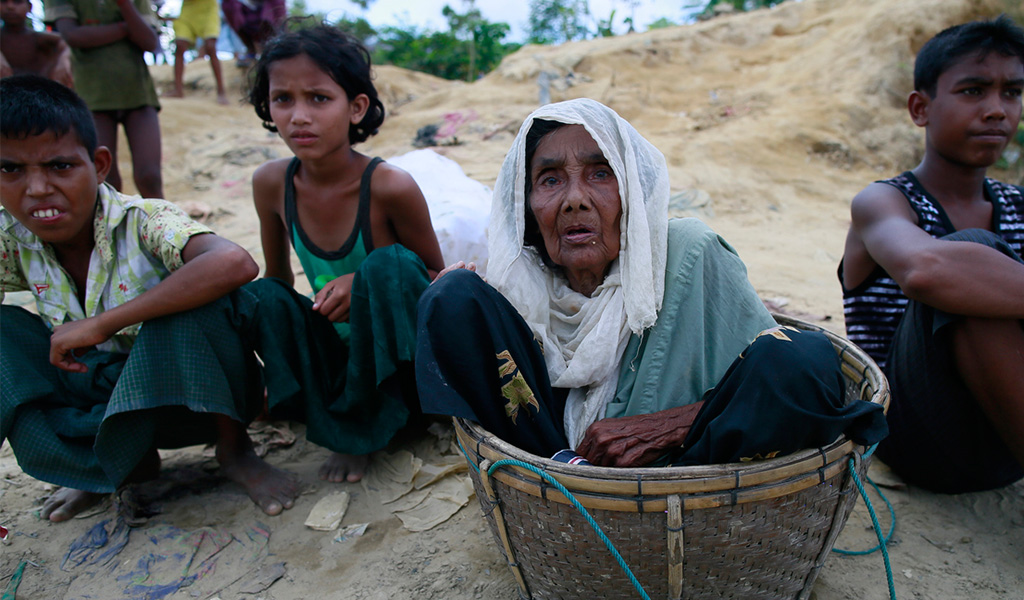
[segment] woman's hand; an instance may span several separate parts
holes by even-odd
[[[703,402],[693,404],[644,415],[604,419],[591,424],[575,451],[594,465],[620,467],[640,467],[651,463],[671,449],[681,447]]]
[[[332,322],[348,322],[351,299],[351,290],[354,277],[354,273],[337,277],[326,284],[314,297],[313,310],[320,313]]]
[[[476,265],[472,262],[466,263],[463,261],[459,261],[451,265],[447,266],[433,279],[432,283],[438,281],[441,277],[450,272],[461,269],[465,269],[476,273]]]

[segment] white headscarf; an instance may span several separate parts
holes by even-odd
[[[565,411],[565,430],[571,446],[576,448],[588,426],[603,416],[606,405],[614,397],[622,354],[631,332],[638,334],[655,323],[663,298],[667,239],[668,172],[664,156],[613,110],[591,99],[579,99],[543,106],[527,117],[504,161],[495,186],[490,219],[488,281],[507,298],[527,322],[542,345],[551,383],[554,387],[571,388]],[[606,278],[589,298],[570,289],[564,275],[545,267],[535,248],[524,247],[526,162],[525,149],[527,134],[536,119],[583,125],[597,143],[617,179],[622,208],[619,258],[612,265]]]

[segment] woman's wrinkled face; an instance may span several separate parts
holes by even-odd
[[[572,289],[589,296],[602,282],[612,261],[619,256],[620,244],[620,220],[622,212],[617,179],[597,143],[582,125],[566,125],[542,137],[528,168],[532,189],[528,202],[538,224],[548,254],[553,262],[563,268]]]

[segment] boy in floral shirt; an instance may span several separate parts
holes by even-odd
[[[41,514],[52,521],[65,521],[126,482],[155,475],[160,463],[155,449],[215,441],[223,474],[242,485],[261,509],[274,515],[291,506],[299,490],[297,480],[256,457],[244,426],[262,410],[264,389],[278,397],[308,396],[329,402],[334,376],[329,366],[289,344],[303,324],[285,321],[297,302],[282,284],[267,280],[243,286],[258,274],[258,267],[244,249],[212,233],[169,202],[124,196],[102,181],[111,167],[111,152],[98,144],[90,110],[73,91],[33,74],[0,80],[0,300],[7,291],[29,290],[35,297],[38,316],[16,306],[0,305],[0,441],[8,439],[24,472],[63,487],[46,501]],[[262,369],[255,358],[255,351],[274,369]]]

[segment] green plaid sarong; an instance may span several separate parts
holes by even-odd
[[[3,306],[0,315],[0,437],[9,439],[22,470],[38,479],[91,492],[113,492],[149,450],[158,447],[175,447],[211,441],[216,437],[212,420],[196,413],[221,413],[246,423],[260,410],[263,397],[257,362],[238,341],[229,317],[234,313],[255,311],[257,301],[253,295],[241,291],[198,309],[145,323],[129,355],[92,350],[80,358],[90,369],[84,375],[57,370],[48,360],[50,332],[39,317],[17,307]]]
[[[90,366],[88,374],[66,373],[49,364],[49,331],[38,316],[14,306],[0,306],[0,440],[9,439],[21,468],[34,478],[91,492],[113,492],[151,448],[182,446],[215,441],[212,412],[247,423],[261,412],[265,388],[271,414],[306,421],[308,440],[340,452],[363,454],[382,448],[406,422],[409,412],[400,398],[382,391],[398,372],[400,363],[411,360],[415,321],[415,300],[430,281],[421,262],[392,254],[392,266],[401,263],[390,275],[372,268],[361,279],[373,292],[353,296],[352,315],[369,314],[381,322],[359,324],[364,339],[350,353],[324,318],[308,309],[311,303],[280,280],[260,279],[207,306],[146,322],[128,356],[93,350],[78,359]],[[370,358],[349,365],[349,354]]]
[[[418,407],[412,366],[415,353],[417,301],[430,282],[426,267],[416,254],[400,245],[396,244],[372,251],[354,273],[350,309],[350,334],[347,347],[338,337],[331,323],[310,309],[312,302],[288,288],[288,307],[262,311],[276,315],[271,319],[263,317],[257,329],[256,351],[264,361],[270,412],[272,417],[294,419],[306,423],[308,440],[338,452],[359,455],[382,449],[409,420],[409,406]],[[302,310],[293,310],[292,302],[301,304]],[[306,370],[313,372],[300,377],[294,375]]]

